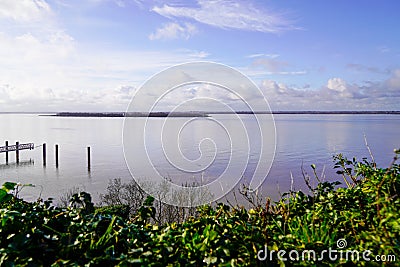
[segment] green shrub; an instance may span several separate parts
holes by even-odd
[[[63,208],[53,206],[50,200],[30,203],[18,198],[18,193],[22,185],[8,182],[0,189],[0,266],[57,266],[61,265],[72,266],[133,266],[258,266],[262,265],[277,266],[281,265],[326,266],[351,265],[380,266],[382,262],[367,262],[359,260],[333,261],[326,256],[318,261],[282,261],[275,256],[272,260],[260,261],[257,256],[265,247],[269,250],[303,251],[312,249],[319,253],[328,248],[337,249],[337,240],[344,240],[348,243],[344,249],[363,251],[368,250],[372,252],[371,257],[378,255],[393,255],[399,261],[400,251],[400,220],[399,216],[400,204],[400,166],[395,162],[400,151],[396,151],[396,156],[389,168],[380,168],[364,159],[360,162],[355,159],[349,160],[341,155],[335,156],[335,166],[345,181],[347,187],[338,187],[338,182],[321,182],[314,188],[310,187],[312,193],[308,196],[302,192],[288,192],[276,203],[267,202],[263,205],[255,205],[252,209],[222,204],[212,206],[208,205],[197,208],[197,217],[189,217],[183,221],[160,224],[155,224],[156,209],[153,197],[147,197],[133,215],[129,216],[132,207],[123,205],[94,208],[89,194],[83,192],[72,195],[67,207]],[[391,261],[384,264],[395,266],[397,262]]]

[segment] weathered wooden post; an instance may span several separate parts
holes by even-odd
[[[44,143],[43,146],[43,166],[46,166],[46,152],[47,154],[46,147],[46,143]]]
[[[56,168],[60,167],[59,166],[59,147],[57,143],[55,146],[55,150],[56,164]]]
[[[19,164],[19,142],[16,142],[16,163]]]
[[[5,141],[6,151],[6,165],[8,165],[9,161],[8,146],[9,142],[7,141]]]
[[[87,154],[88,166],[88,170],[90,173],[91,169],[91,148],[89,147],[87,147]]]

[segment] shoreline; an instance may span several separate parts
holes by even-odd
[[[39,116],[73,117],[208,117],[211,115],[253,115],[251,114],[260,115],[266,114],[281,115],[400,115],[400,111],[274,111],[270,112],[258,111],[253,112],[251,111],[223,112],[203,112],[198,112],[131,112],[61,112],[53,114],[44,114]]]
[[[190,112],[120,112],[0,112],[0,115],[32,115],[56,117],[208,117],[211,115],[258,115],[268,114],[277,115],[400,115],[400,111],[253,111],[234,111],[230,112],[206,111],[192,111]]]

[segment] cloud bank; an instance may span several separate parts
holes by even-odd
[[[62,110],[101,111],[124,110],[138,86],[151,76],[165,68],[188,61],[205,60],[210,58],[209,51],[193,50],[188,48],[147,50],[125,46],[117,48],[113,46],[103,47],[94,41],[84,45],[68,29],[64,29],[62,19],[56,6],[66,7],[73,1],[17,0],[0,0],[0,111],[58,111]],[[378,78],[356,83],[346,81],[346,73],[327,77],[315,88],[302,84],[306,76],[296,80],[297,76],[312,73],[312,68],[293,69],[292,60],[286,59],[281,61],[280,50],[275,53],[255,53],[249,50],[245,60],[253,62],[240,62],[233,66],[242,69],[248,76],[257,77],[261,89],[269,101],[273,110],[400,110],[400,70],[397,65],[375,67],[356,63],[342,64],[347,72],[360,74],[367,78],[379,73]],[[187,2],[179,1],[168,2],[155,0],[151,2],[136,0],[140,5],[149,7],[166,22],[152,33],[143,32],[143,40],[171,40],[182,39],[187,40],[202,30],[201,26],[206,25],[220,29],[247,31],[266,33],[277,33],[295,28],[283,15],[270,10],[262,9],[248,1],[215,0],[211,1],[200,0],[189,6]],[[172,98],[168,104],[174,105],[174,101],[182,101],[198,96],[210,96],[234,104],[239,100],[211,88],[198,86],[188,88]],[[99,0],[85,0],[88,10],[93,6],[105,8],[109,3],[125,8],[130,8],[129,1]],[[75,1],[71,6],[78,8],[83,2]],[[250,98],[254,95],[249,90],[246,98]],[[275,81],[269,75],[279,75]],[[288,81],[297,81],[297,87]],[[107,39],[112,45],[114,40]],[[225,48],[221,45],[218,52]]]
[[[399,110],[400,96],[400,69],[394,69],[387,79],[381,82],[366,82],[362,85],[358,84],[349,84],[341,78],[332,78],[327,81],[326,85],[320,88],[308,89],[302,89],[296,88],[270,80],[264,80],[260,85],[260,87],[269,101],[270,105],[273,110]]]

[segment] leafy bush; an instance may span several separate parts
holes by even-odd
[[[338,187],[338,183],[321,182],[315,188],[311,188],[312,194],[307,195],[302,192],[288,192],[282,199],[275,203],[268,201],[262,205],[255,205],[251,210],[236,206],[232,207],[223,204],[202,206],[197,209],[198,216],[189,217],[182,221],[155,225],[157,213],[154,197],[147,196],[131,216],[128,216],[130,208],[122,203],[118,206],[95,208],[89,195],[85,192],[74,194],[66,208],[55,207],[48,201],[26,202],[16,196],[21,185],[6,182],[0,190],[0,266],[48,266],[52,265],[81,266],[112,266],[116,265],[127,266],[135,265],[140,266],[237,266],[283,265],[326,266],[349,265],[381,266],[381,262],[368,262],[351,259],[346,262],[338,260],[334,261],[325,256],[318,261],[283,261],[276,257],[261,262],[257,256],[261,250],[294,250],[301,251],[313,249],[319,253],[328,248],[337,248],[337,241],[344,238],[347,242],[346,249],[360,251],[371,250],[373,255],[394,255],[397,260],[400,255],[400,221],[399,217],[400,203],[399,193],[400,187],[400,166],[395,162],[400,151],[396,151],[396,156],[392,164],[387,168],[380,168],[364,159],[360,162],[355,159],[349,160],[341,155],[335,157],[335,166],[346,181],[347,187]],[[386,264],[395,266],[396,262],[386,262]]]

